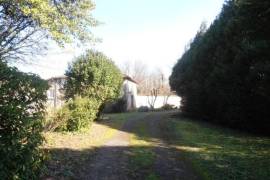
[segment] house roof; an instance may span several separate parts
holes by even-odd
[[[134,83],[138,84],[138,82],[129,76],[125,74],[123,74],[123,79],[126,80],[130,81]],[[58,76],[52,77],[46,80],[48,81],[58,79],[65,79],[68,77],[64,75],[60,75],[62,76]]]
[[[55,76],[48,79],[46,80],[48,81],[58,79],[66,79],[68,77],[64,75],[60,75],[62,76]]]
[[[133,79],[129,76],[125,74],[123,74],[123,79],[126,80],[130,81],[136,84],[138,84],[138,82],[137,81]]]

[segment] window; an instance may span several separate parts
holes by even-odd
[[[54,89],[49,89],[47,93],[48,98],[54,98],[55,94],[54,96]]]

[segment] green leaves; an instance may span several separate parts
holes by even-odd
[[[74,100],[70,100],[67,105],[70,112],[70,116],[68,118],[66,125],[66,130],[69,131],[80,131],[86,129],[88,130],[92,122],[92,121],[96,119],[98,110],[99,110],[100,104],[99,102],[94,99],[91,99],[91,100],[87,98],[75,97]]]
[[[42,127],[42,118],[44,111],[44,106],[46,99],[46,95],[45,93],[48,87],[47,82],[35,75],[31,75],[20,72],[15,68],[11,68],[0,61],[0,158],[0,168],[1,166],[0,177],[4,179],[33,179],[38,177],[38,173],[41,167],[43,159],[42,156],[42,152],[38,149],[44,139],[41,135]]]
[[[66,72],[68,78],[66,86],[66,98],[72,98],[76,95],[81,95],[79,96],[97,99],[103,103],[110,100],[114,99],[118,97],[120,93],[120,89],[122,85],[122,75],[120,71],[111,60],[101,53],[92,51],[88,51],[86,54],[79,57],[75,60]]]
[[[66,43],[75,43],[79,44],[84,43],[88,43],[94,41],[93,35],[91,32],[91,28],[99,24],[92,16],[91,13],[95,6],[91,0],[25,0],[21,1],[15,0],[0,0],[0,22],[1,27],[0,36],[0,57],[5,60],[13,60],[23,59],[23,56],[36,54],[38,52],[47,48],[44,40],[48,39],[56,41],[58,44],[62,46]]]
[[[89,0],[81,0],[73,1],[69,0],[67,1],[35,0],[29,0],[27,1],[19,1],[17,5],[24,15],[29,17],[41,28],[49,32],[50,36],[59,43],[64,43],[73,41],[73,37],[82,41],[86,41],[91,40],[91,33],[87,27],[96,26],[98,22],[92,17],[90,12],[94,9],[95,5]]]
[[[226,2],[220,14],[206,32],[202,33],[199,32],[190,45],[190,47],[183,55],[174,68],[170,80],[171,87],[182,97],[182,110],[193,115],[203,117],[207,119],[218,123],[253,131],[269,133],[270,127],[268,121],[270,114],[266,107],[270,107],[270,80],[270,68],[266,68],[270,66],[270,54],[268,49],[270,48],[270,22],[268,18],[270,5],[269,1],[242,0],[236,1],[232,0]]]
[[[120,71],[114,64],[111,60],[101,53],[92,51],[87,51],[86,54],[79,57],[71,64],[66,72],[67,82],[65,86],[67,103],[61,110],[64,110],[65,114],[64,119],[58,118],[64,124],[62,130],[73,131],[79,131],[89,127],[92,121],[93,121],[98,117],[106,102],[110,101],[119,97],[120,92],[122,84],[122,75]]]

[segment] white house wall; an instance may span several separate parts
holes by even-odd
[[[135,108],[136,108],[137,94],[137,84],[133,82],[126,80],[124,80],[123,85],[123,90],[127,105],[127,110],[131,110]]]
[[[124,94],[134,94],[132,95],[137,96],[137,84],[127,80],[124,80],[123,84],[123,88]]]
[[[138,108],[142,106],[145,106],[150,107],[148,103],[148,97],[146,96],[137,96],[136,101],[136,107]],[[169,104],[174,105],[179,108],[180,104],[180,102],[181,98],[178,96],[170,96],[167,102]],[[164,104],[164,100],[165,96],[158,96],[155,103],[154,108],[159,108],[163,106]]]

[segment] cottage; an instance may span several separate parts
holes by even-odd
[[[126,75],[123,75],[123,91],[124,97],[126,101],[126,110],[128,111],[136,109],[137,93],[137,87],[138,83],[133,79],[130,77]]]
[[[48,98],[47,105],[48,107],[55,108],[61,107],[64,103],[64,85],[66,81],[67,76],[56,76],[58,77],[54,77],[50,78],[47,80],[50,87],[47,92],[47,100]],[[126,75],[123,75],[123,87],[122,85],[123,96],[126,101],[127,106],[127,110],[131,110],[136,108],[137,88],[137,82],[130,77]]]

